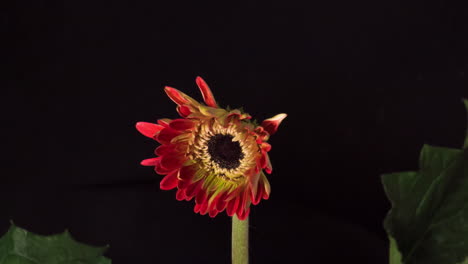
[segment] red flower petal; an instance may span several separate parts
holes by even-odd
[[[167,86],[165,87],[165,91],[171,100],[173,100],[176,104],[180,105],[185,104],[189,104],[190,102],[187,98],[188,96],[182,92],[174,88]]]
[[[155,168],[154,169],[157,174],[164,175],[169,173],[173,171],[173,169],[169,170],[161,166],[161,162],[160,161],[155,164]]]
[[[207,196],[206,197],[206,193],[203,189],[199,189],[201,190],[197,193],[196,198],[196,203],[201,205],[201,204],[205,203]]]
[[[224,210],[226,206],[227,203],[225,199],[226,199],[227,194],[226,192],[222,194],[217,201],[215,208],[220,212]]]
[[[156,124],[145,122],[137,122],[136,125],[136,129],[142,134],[150,138],[154,138],[155,135],[161,131],[164,127]]]
[[[143,160],[140,164],[144,166],[156,166],[156,164],[160,162],[160,157],[155,157],[157,158],[152,158]]]
[[[211,90],[207,84],[200,76],[196,77],[196,82],[202,94],[204,100],[207,105],[213,107],[218,107],[214,97],[211,91]]]
[[[186,105],[181,105],[182,106],[178,106],[176,109],[178,112],[182,117],[186,117],[188,116],[192,113],[189,107],[185,106]]]
[[[166,155],[161,157],[161,166],[166,169],[169,170],[173,170],[181,167],[184,162],[185,161],[183,156],[179,155]]]
[[[261,149],[266,152],[269,152],[271,149],[272,148],[270,144],[265,142],[262,142],[261,145]]]
[[[205,202],[201,204],[200,209],[200,213],[201,215],[205,215],[208,211],[208,203],[206,200]]]
[[[181,180],[187,182],[191,182],[192,179],[198,168],[198,166],[196,165],[190,165],[188,166],[183,166],[180,171],[179,178]]]
[[[259,186],[258,187],[257,192],[255,196],[253,197],[251,197],[252,203],[253,205],[257,205],[260,201],[262,197],[263,193],[263,187]]]
[[[192,183],[192,184],[186,188],[186,194],[188,198],[189,196],[191,200],[194,196],[196,196],[199,191],[201,187],[201,182]]]
[[[239,202],[236,212],[236,213],[239,217],[244,211],[246,206],[245,194],[243,191],[240,196],[237,198],[239,198]]]
[[[258,173],[253,173],[249,178],[251,179],[249,180],[250,194],[253,201],[254,198],[257,194],[259,185],[259,181],[261,173],[259,171]]]
[[[236,212],[239,205],[239,203],[240,197],[235,197],[235,198],[229,201],[227,207],[226,211],[227,211],[228,216],[233,216]]]
[[[262,198],[266,200],[268,199],[271,192],[271,189],[268,179],[267,180],[265,176],[262,181],[263,185],[263,188],[264,190]]]
[[[165,118],[161,119],[160,119],[156,122],[159,122],[157,123],[165,127],[169,127],[169,123],[171,122],[171,119]]]
[[[170,173],[163,178],[160,183],[160,188],[163,190],[170,190],[176,187],[177,185],[178,180],[177,176],[178,172],[177,170]]]
[[[196,124],[192,121],[187,119],[176,119],[172,121],[171,120],[170,127],[176,130],[180,130],[182,131],[190,129],[192,129],[195,125]]]
[[[155,153],[156,155],[161,156],[166,155],[175,154],[174,152],[176,148],[176,145],[172,144],[166,144],[164,145],[160,145],[160,146],[156,148]]]
[[[279,125],[282,121],[283,119],[287,117],[287,115],[283,113],[281,114],[279,114],[271,118],[264,120],[261,125],[270,135],[274,134],[277,130]]]
[[[266,163],[264,168],[267,173],[270,174],[271,174],[272,170],[272,166],[270,161],[268,153],[265,152],[263,155],[265,157]]]
[[[239,219],[239,220],[243,220],[247,219],[248,216],[250,212],[250,208],[249,206],[246,210],[242,211],[242,213],[237,215]]]
[[[218,211],[215,209],[213,209],[209,211],[209,216],[213,218],[218,214]]]
[[[181,134],[182,132],[179,131],[168,127],[169,128],[165,128],[160,131],[156,138],[156,140],[162,144],[169,144],[172,139],[177,136]]]
[[[176,199],[179,201],[181,201],[185,199],[186,198],[185,194],[185,190],[183,189],[178,189],[176,195]]]
[[[196,204],[194,208],[194,212],[197,213],[199,213],[201,205],[200,207],[200,204]]]

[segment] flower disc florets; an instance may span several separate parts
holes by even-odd
[[[201,104],[185,94],[171,87],[165,87],[166,94],[178,105],[177,110],[183,118],[179,119],[160,119],[157,124],[142,122],[137,123],[136,127],[144,135],[154,139],[161,144],[154,153],[159,157],[143,160],[142,165],[155,167],[155,171],[159,174],[165,175],[160,184],[161,189],[166,190],[177,188],[176,199],[181,200],[190,200],[195,197],[195,212],[203,214],[209,214],[212,218],[225,209],[230,217],[237,213],[238,219],[244,219],[248,216],[250,209],[250,204],[258,204],[262,198],[268,200],[270,192],[270,186],[263,170],[270,174],[272,169],[267,152],[271,149],[270,145],[266,142],[271,134],[275,133],[280,122],[285,118],[287,114],[280,114],[264,121],[260,126],[250,122],[251,116],[236,109],[229,111],[218,107],[209,87],[201,78],[197,77],[196,81],[202,93],[206,105]]]

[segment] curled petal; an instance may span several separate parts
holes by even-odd
[[[287,115],[283,113],[281,114],[279,114],[271,118],[264,120],[261,125],[270,135],[274,134],[277,130],[279,125],[282,121],[283,119],[287,117]]]
[[[160,184],[160,188],[163,190],[170,190],[176,187],[178,182],[178,178],[177,177],[178,171],[176,170],[167,175],[161,180]]]
[[[204,100],[207,105],[213,107],[218,107],[218,106],[212,93],[211,90],[207,84],[202,78],[198,76],[196,79],[197,86],[198,86],[202,94]]]
[[[154,138],[164,127],[160,125],[155,124],[146,122],[137,122],[136,125],[136,129],[142,134],[150,138]]]

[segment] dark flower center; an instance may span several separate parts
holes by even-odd
[[[215,134],[209,139],[208,144],[208,152],[210,155],[212,160],[218,164],[221,168],[230,169],[235,169],[240,166],[240,161],[244,158],[244,154],[241,147],[239,142],[233,140],[233,136],[231,135]]]

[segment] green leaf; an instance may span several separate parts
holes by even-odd
[[[401,259],[401,255],[397,247],[396,241],[391,236],[389,237],[390,243],[389,260],[389,264],[402,264]]]
[[[398,250],[401,254],[403,264],[455,264],[464,261],[468,256],[468,153],[464,150],[452,149],[425,145],[421,151],[419,172],[406,172],[383,175],[382,180],[386,193],[392,204],[392,208],[385,219],[384,225],[390,237],[395,239]]]
[[[80,243],[74,240],[66,230],[64,233],[48,236],[43,236],[31,233],[23,229],[16,226],[12,223],[9,230],[4,236],[0,238],[0,264],[110,264],[111,260],[102,256],[108,247],[94,247]]]

